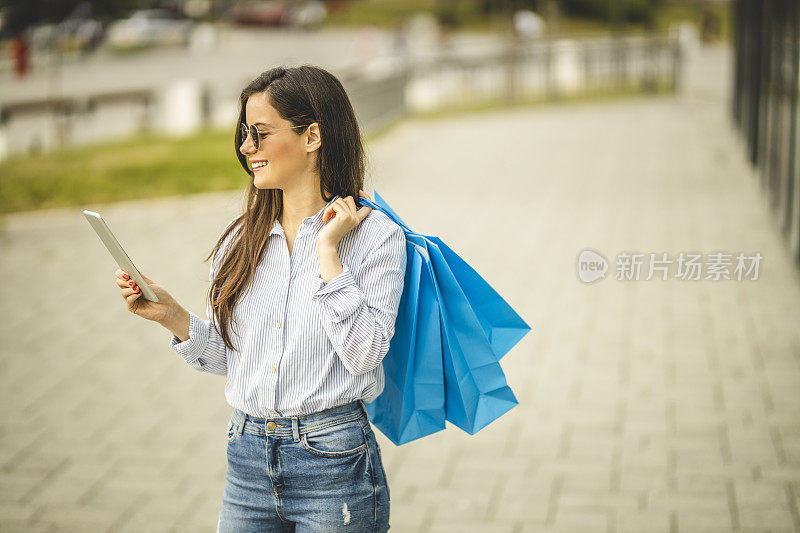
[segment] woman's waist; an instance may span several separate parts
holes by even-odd
[[[295,429],[299,435],[352,421],[361,419],[364,423],[368,423],[368,414],[363,400],[354,400],[344,404],[303,415],[293,416],[260,417],[251,415],[235,407],[232,419],[235,427],[243,429],[250,433],[278,436],[292,436]]]
[[[283,418],[304,417],[359,400],[369,403],[382,391],[385,379],[381,362],[373,372],[357,375],[346,372],[339,372],[338,365],[332,364],[325,369],[315,366],[306,366],[304,372],[294,366],[284,371],[283,367],[267,367],[266,376],[264,370],[259,371],[265,364],[233,364],[229,361],[225,395],[229,405],[242,411],[253,417],[265,420]]]

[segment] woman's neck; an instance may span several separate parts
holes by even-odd
[[[283,207],[281,216],[279,220],[281,225],[285,228],[298,228],[301,224],[304,218],[313,216],[326,206],[328,202],[319,195],[319,190],[317,187],[312,193],[305,191],[288,192],[284,190],[283,197]]]

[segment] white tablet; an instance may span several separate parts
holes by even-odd
[[[158,298],[141,275],[113,234],[103,219],[100,214],[85,209],[83,213],[90,224],[100,238],[103,243],[114,258],[121,269],[128,273],[138,286],[142,292],[142,296],[151,301],[158,302]]]

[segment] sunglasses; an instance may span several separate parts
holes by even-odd
[[[258,150],[260,146],[260,141],[276,131],[305,127],[309,126],[310,124],[273,129],[269,132],[262,132],[257,129],[255,125],[248,126],[244,123],[240,123],[241,144],[243,145],[247,140],[248,134],[253,141],[255,149]]]

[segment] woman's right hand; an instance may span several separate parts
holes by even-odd
[[[149,287],[156,295],[160,302],[152,302],[143,297],[139,288],[136,283],[124,270],[119,269],[115,272],[117,284],[121,289],[121,295],[126,302],[127,308],[129,311],[143,318],[161,323],[165,322],[173,308],[178,304],[167,291],[142,274]]]

